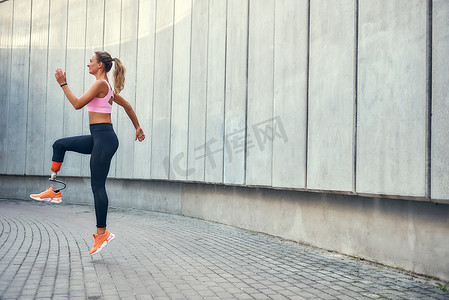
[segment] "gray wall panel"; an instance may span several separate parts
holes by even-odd
[[[0,60],[2,63],[0,66],[0,86],[2,87],[0,90],[0,174],[7,174],[7,154],[6,156],[7,148],[8,116],[9,98],[10,85],[11,49],[13,15],[13,1],[9,1],[2,4],[0,11]]]
[[[63,114],[65,98],[54,76],[56,69],[60,67],[65,70],[66,50],[67,14],[67,1],[50,1],[50,5],[49,20],[50,24],[49,29],[49,42],[47,72],[47,95],[45,107],[45,114],[52,118],[45,118],[45,137],[43,174],[51,174],[50,168],[53,150],[52,146],[55,140],[63,136],[64,132],[64,116]]]
[[[133,108],[135,108],[136,86],[137,50],[139,11],[139,6],[132,0],[122,0],[121,36],[120,53],[120,58],[126,69],[125,82],[125,87],[120,94],[123,98],[129,102]],[[116,154],[117,165],[116,173],[116,177],[125,178],[134,178],[134,153],[135,129],[133,125],[125,111],[122,107],[118,107],[118,121],[115,127],[120,145]],[[108,77],[112,78],[112,74]]]
[[[274,53],[274,119],[272,120],[273,136],[273,187],[305,188],[306,168],[307,110],[307,66],[308,44],[308,1],[284,0],[275,2],[275,30]]]
[[[85,34],[86,26],[86,0],[68,1],[67,48],[66,64],[65,68],[67,76],[67,80],[69,87],[74,94],[79,97],[84,93],[84,79],[88,74],[86,65],[90,55],[86,60],[85,55],[86,38]],[[64,95],[64,128],[63,137],[79,136],[83,134],[83,129],[88,128],[88,124],[83,119],[84,110],[76,110]],[[80,176],[82,167],[82,155],[77,153],[67,152],[61,170],[61,175]],[[65,94],[60,90],[61,95]]]
[[[14,50],[12,52],[11,61],[10,86],[8,114],[7,151],[7,174],[25,174],[26,152],[26,145],[28,98],[29,70],[29,56],[31,21],[31,5],[30,1],[21,0],[13,2],[14,6],[12,46]]]
[[[225,112],[225,137],[224,160],[224,183],[233,184],[244,184],[245,173],[245,153],[246,111],[247,79],[247,48],[248,26],[248,2],[239,0],[228,0],[227,23],[226,67]]]
[[[151,145],[152,137],[151,118],[152,114],[153,94],[154,45],[155,31],[155,14],[156,0],[142,0],[139,5],[139,20],[138,43],[137,64],[136,99],[135,110],[141,126],[146,136],[146,140],[140,144],[134,146],[134,178],[150,178]]]
[[[173,63],[173,81],[171,123],[171,138],[170,157],[165,157],[169,178],[173,180],[187,180],[187,152],[188,148],[189,108],[190,81],[191,33],[192,9],[192,1],[177,1],[175,4],[174,44]]]
[[[248,77],[248,111],[246,155],[247,155],[246,174],[246,183],[249,185],[258,185],[271,186],[272,182],[272,160],[273,142],[272,138],[273,134],[273,87],[274,65],[274,0],[250,1],[249,26]]]
[[[33,175],[43,174],[43,166],[45,138],[45,117],[46,115],[45,106],[47,82],[47,61],[49,14],[49,0],[38,0],[33,2],[32,9],[31,39],[30,54],[30,68],[27,122],[27,141],[26,145],[27,149],[26,164],[26,174]]]
[[[207,91],[207,115],[206,126],[205,159],[205,182],[223,183],[223,178],[224,116],[225,77],[226,63],[225,59],[226,49],[226,19],[227,13],[226,6],[227,2],[222,0],[211,0],[209,4],[209,17],[208,50]]]
[[[172,93],[172,77],[173,35],[174,1],[172,0],[166,1],[157,1],[156,14],[156,30],[155,53],[154,86],[153,119],[152,148],[151,173],[151,178],[156,179],[168,179],[168,175],[164,163],[164,159],[170,154],[170,121]]]
[[[361,0],[359,8],[359,61],[357,131],[357,192],[364,193],[416,196],[425,196],[426,150],[426,2],[420,0],[384,1],[367,1]]]
[[[121,5],[121,0],[105,0],[104,27],[104,50],[108,52],[112,57],[116,57],[120,58],[120,52],[121,22],[120,22],[122,14]],[[117,105],[113,104],[111,116],[112,122],[115,130],[118,123],[118,112],[121,108]],[[112,158],[109,174],[110,177],[116,177],[117,155],[114,155],[113,160]],[[113,74],[115,67],[114,65],[109,73],[108,77],[111,84],[113,85]]]
[[[354,149],[353,135],[354,129],[354,107],[355,95],[354,91],[355,37],[355,10],[355,1],[331,1],[320,0],[311,2],[310,19],[310,50],[309,107],[307,187],[311,189],[347,191],[353,191]]]
[[[187,179],[191,181],[204,181],[205,155],[205,149],[206,111],[207,74],[208,26],[208,0],[194,0],[192,8],[192,31],[191,62],[190,85],[190,95],[189,116],[188,165],[189,171]]]
[[[86,28],[84,62],[84,85],[81,94],[76,94],[77,98],[88,91],[96,79],[95,76],[91,75],[88,71],[87,65],[94,54],[95,51],[102,49],[104,34],[103,36],[104,16],[103,12],[104,10],[104,5],[103,1],[91,0],[87,0],[86,5]],[[81,155],[81,172],[82,176],[90,176],[90,155]],[[87,107],[82,110],[83,125],[82,129],[83,135],[90,135],[89,122],[89,117]],[[112,73],[109,77],[112,82]]]
[[[437,0],[433,2],[433,25],[432,32],[433,36],[432,63],[432,110],[431,169],[431,190],[432,198],[449,200],[449,153],[448,149],[449,141],[449,82],[448,78],[449,62],[448,54],[449,44],[449,1],[443,0]]]

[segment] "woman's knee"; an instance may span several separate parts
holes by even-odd
[[[52,147],[55,149],[57,149],[64,150],[65,148],[65,146],[63,142],[63,139],[59,139],[55,141]]]
[[[105,192],[105,181],[103,180],[99,180],[93,177],[91,177],[91,187],[93,192],[96,193],[101,193]]]

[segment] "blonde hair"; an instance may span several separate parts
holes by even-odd
[[[115,62],[115,67],[113,77],[114,91],[117,95],[118,94],[123,90],[124,86],[125,78],[125,74],[126,70],[121,61],[117,58],[112,58],[110,54],[108,52],[104,51],[96,51],[95,53],[98,62],[102,62],[104,64],[106,73],[110,71],[112,67],[112,63]]]

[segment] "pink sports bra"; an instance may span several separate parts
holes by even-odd
[[[96,97],[94,98],[86,105],[89,112],[110,113],[111,113],[112,106],[109,102],[110,99],[113,98],[113,92],[111,87],[109,83],[105,80],[102,80],[107,83],[108,87],[109,88],[108,93],[105,97],[101,98]]]

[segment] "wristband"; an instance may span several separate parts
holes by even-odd
[[[68,84],[66,83],[68,82],[63,82],[65,83],[60,84],[60,87],[62,87]]]

